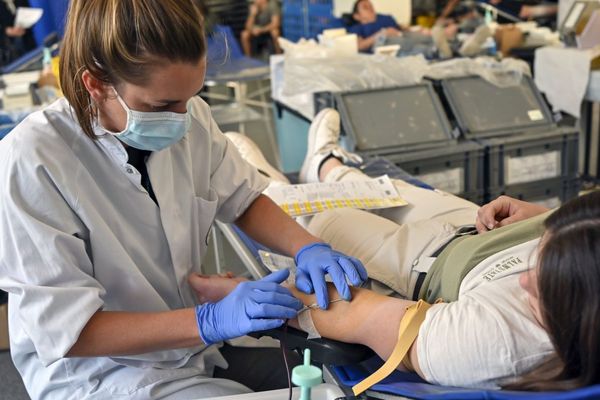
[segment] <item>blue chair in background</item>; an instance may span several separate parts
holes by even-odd
[[[42,46],[46,37],[52,33],[56,32],[61,39],[64,34],[64,30],[69,3],[69,0],[29,0],[30,6],[43,9],[44,12],[40,20],[32,27],[35,39],[38,45]]]
[[[0,74],[5,74],[25,71],[30,70],[41,69],[42,65],[43,51],[43,47],[37,47],[18,58],[6,65],[0,67]]]
[[[213,32],[207,37],[207,67],[206,80],[222,83],[228,82],[233,80],[238,81],[249,81],[269,78],[269,65],[261,61],[245,56],[239,44],[232,31],[231,27],[223,25],[215,25]]]
[[[257,121],[263,123],[266,136],[273,153],[277,152],[271,120],[270,83],[270,68],[268,63],[245,56],[230,26],[216,25],[211,33],[207,38],[207,67],[205,83],[206,87],[216,89],[203,92],[201,96],[217,102],[210,105],[213,117],[222,129],[228,128],[246,134],[246,123]],[[216,87],[227,88],[226,94]],[[252,91],[249,90],[251,84]]]

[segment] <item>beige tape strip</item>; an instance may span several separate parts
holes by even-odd
[[[307,305],[302,309],[298,312],[298,316],[297,318],[300,329],[308,333],[307,339],[321,338],[321,336],[317,330],[314,324],[310,311],[314,309],[320,309],[317,303],[312,303],[314,304]],[[330,305],[337,302],[346,301],[340,298],[341,299],[335,299],[330,301]]]
[[[308,333],[307,339],[322,338],[314,325],[310,311],[308,309],[304,312],[299,312],[297,318],[300,329]]]
[[[357,396],[372,386],[376,384],[391,374],[400,364],[408,352],[418,334],[420,325],[424,322],[426,311],[432,306],[421,300],[407,308],[406,312],[400,323],[397,342],[392,353],[386,362],[374,373],[357,384],[352,389],[355,396]]]

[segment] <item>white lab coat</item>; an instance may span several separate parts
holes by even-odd
[[[214,220],[235,221],[267,185],[267,181],[243,161],[235,148],[220,131],[211,116],[208,104],[195,97],[189,104],[192,120],[190,129],[184,138],[169,148],[152,154],[148,162],[148,172],[160,209],[140,184],[140,174],[128,164],[125,149],[114,136],[99,133],[97,142],[85,136],[64,99],[30,116],[0,143],[0,288],[9,292],[9,320],[12,358],[33,398],[141,398],[153,397],[172,382],[186,387],[186,378],[204,386],[203,394],[212,395],[245,392],[245,387],[232,382],[199,377],[210,376],[215,365],[226,366],[225,361],[214,347],[199,347],[120,357],[64,358],[91,316],[100,309],[108,311],[158,312],[193,306],[197,300],[186,279],[192,271],[200,272],[202,259],[206,251],[209,231]]]

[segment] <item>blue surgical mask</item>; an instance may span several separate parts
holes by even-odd
[[[122,132],[112,132],[104,128],[103,129],[109,133],[115,135],[119,140],[132,147],[143,150],[158,151],[166,148],[179,141],[185,134],[189,128],[191,120],[188,112],[184,113],[164,112],[143,112],[131,110],[115,90],[115,93],[118,100],[127,113],[127,121],[126,126]]]

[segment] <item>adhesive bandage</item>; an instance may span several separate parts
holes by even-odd
[[[321,336],[314,325],[311,314],[309,311],[313,309],[320,309],[319,305],[315,303],[306,306],[298,312],[298,321],[300,329],[308,333],[307,339],[321,338]],[[342,299],[336,299],[329,302],[332,304],[341,301],[345,301]]]

